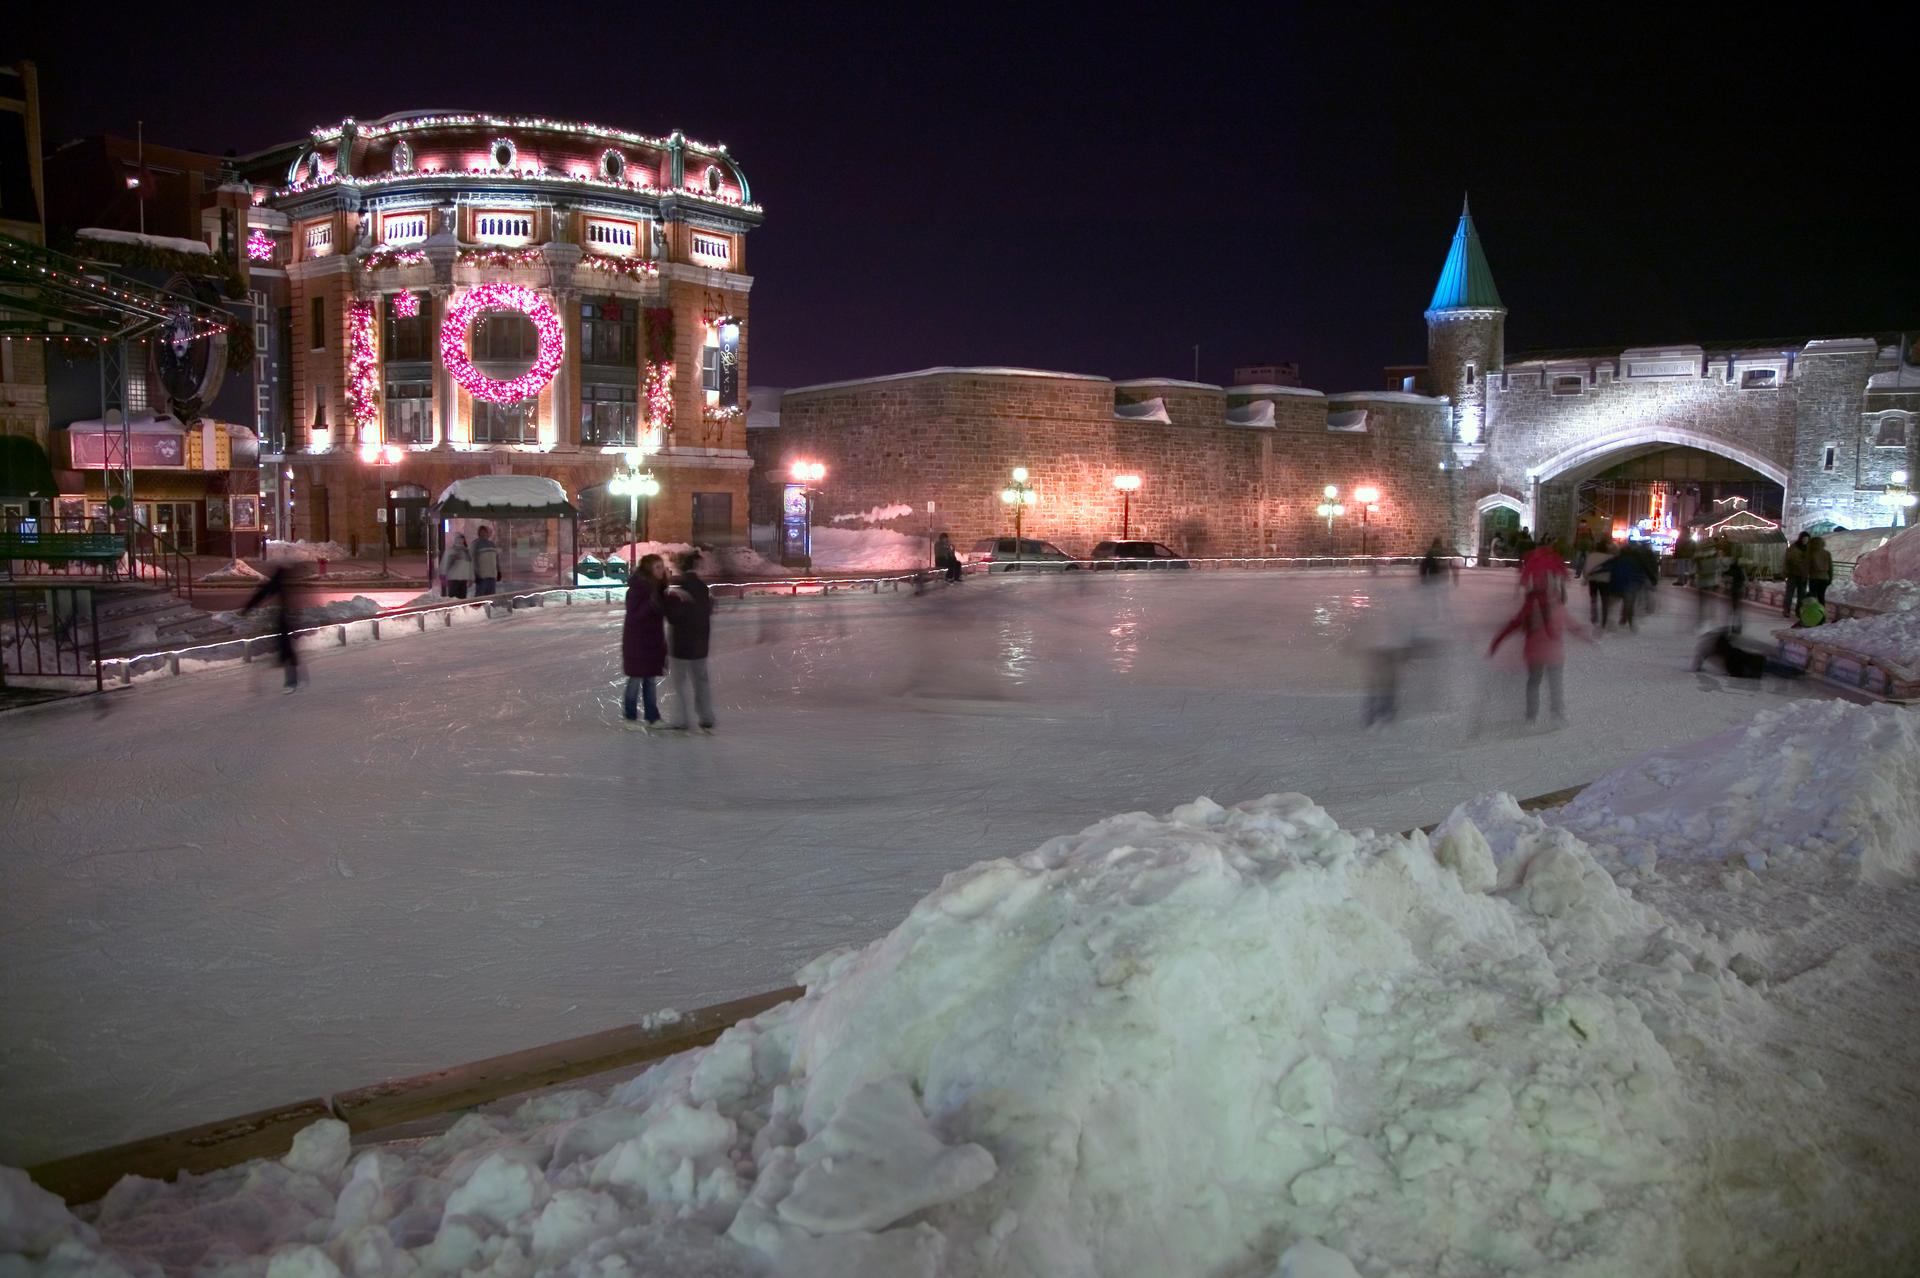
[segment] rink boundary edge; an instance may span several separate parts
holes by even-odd
[[[636,1023],[333,1094],[302,1099],[117,1145],[49,1161],[25,1169],[35,1183],[75,1206],[97,1201],[125,1175],[167,1180],[178,1174],[207,1174],[254,1159],[285,1155],[299,1130],[329,1117],[346,1122],[353,1137],[360,1138],[552,1086],[657,1061],[715,1042],[729,1027],[804,995],[803,987],[790,986],[699,1008],[664,1023]],[[1584,783],[1519,800],[1521,810],[1535,811],[1562,806],[1587,787]]]

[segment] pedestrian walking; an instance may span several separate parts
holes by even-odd
[[[1612,599],[1618,601],[1621,609],[1620,623],[1628,630],[1635,630],[1636,609],[1647,583],[1643,562],[1630,546],[1623,546],[1609,562],[1609,589]],[[1608,601],[1603,600],[1603,623],[1609,614]]]
[[[1728,591],[1728,628],[1737,634],[1742,628],[1742,605],[1747,582],[1747,571],[1742,559],[1735,553],[1730,559],[1725,573]]]
[[[1833,579],[1833,561],[1831,553],[1827,550],[1824,538],[1816,536],[1810,540],[1807,558],[1807,590],[1824,606],[1826,602],[1826,592]]]
[[[456,534],[454,542],[448,546],[442,557],[440,568],[443,595],[450,598],[466,598],[469,587],[474,578],[473,558],[464,534]]]
[[[1543,588],[1552,590],[1563,603],[1566,596],[1566,583],[1572,572],[1556,544],[1549,542],[1542,542],[1530,551],[1520,565],[1520,576],[1523,589]]]
[[[626,681],[623,699],[624,728],[644,732],[660,721],[656,682],[667,673],[668,656],[663,599],[666,577],[664,560],[657,554],[649,554],[640,559],[635,577],[629,582],[621,640],[622,668]],[[644,703],[644,720],[639,716]]]
[[[1540,685],[1543,681],[1548,685],[1551,718],[1557,723],[1565,722],[1563,683],[1564,636],[1570,624],[1563,606],[1551,589],[1534,589],[1527,592],[1518,612],[1494,638],[1489,646],[1488,655],[1492,656],[1509,636],[1515,633],[1523,634],[1523,657],[1527,671],[1525,702],[1527,722],[1534,723],[1538,717]]]
[[[710,641],[712,605],[709,589],[697,573],[698,551],[686,551],[679,557],[680,573],[662,600],[669,625],[669,684],[675,696],[676,721],[667,725],[672,728],[686,730],[696,721],[703,731],[711,732],[715,726],[707,666]]]
[[[944,571],[945,579],[950,582],[960,582],[963,577],[962,565],[949,533],[943,530],[937,538],[934,548],[934,565]]]
[[[1588,589],[1590,608],[1590,624],[1603,629],[1610,621],[1612,560],[1616,557],[1613,544],[1609,538],[1603,538],[1589,554],[1585,566],[1585,579]]]
[[[298,658],[292,641],[290,599],[288,587],[291,578],[288,565],[278,565],[240,609],[242,615],[251,613],[255,608],[271,601],[277,605],[273,620],[277,656],[284,672],[283,691],[292,692],[298,685]]]
[[[1785,553],[1783,566],[1784,588],[1783,616],[1790,617],[1794,616],[1800,600],[1808,592],[1810,534],[1803,530],[1789,546]]]
[[[498,585],[500,559],[499,548],[491,539],[489,526],[481,525],[471,548],[476,597],[486,597],[495,593]]]

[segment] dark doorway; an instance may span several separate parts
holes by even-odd
[[[388,526],[392,538],[391,547],[397,550],[424,550],[426,545],[428,497],[426,489],[415,484],[402,484],[390,488],[388,494]]]

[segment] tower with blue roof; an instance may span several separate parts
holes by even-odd
[[[1481,443],[1486,429],[1484,386],[1486,377],[1504,367],[1504,308],[1464,196],[1462,211],[1443,268],[1425,316],[1429,333],[1429,382],[1432,392],[1450,398],[1455,441],[1466,446]]]

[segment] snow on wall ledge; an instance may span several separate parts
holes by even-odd
[[[15,1173],[0,1174],[0,1247],[62,1272],[181,1273],[213,1262],[274,1278],[308,1275],[765,1272],[831,1276],[974,1275],[1405,1274],[1700,1275],[1903,1271],[1916,1246],[1896,1204],[1903,1166],[1869,1143],[1912,1138],[1881,1102],[1848,1115],[1814,1107],[1817,1077],[1754,1072],[1770,1017],[1767,985],[1752,957],[1637,900],[1621,884],[1651,867],[1493,796],[1459,808],[1432,838],[1344,830],[1305,796],[1283,793],[1228,809],[1201,798],[1162,817],[1133,812],[950,876],[885,939],[817,959],[800,974],[807,993],[610,1092],[550,1092],[416,1144],[351,1151],[342,1123],[315,1123],[287,1157],[173,1184],[128,1178],[82,1223]],[[1880,818],[1886,839],[1911,845],[1920,820],[1920,735],[1903,711],[1807,701],[1695,755],[1714,779],[1812,802],[1848,829],[1874,825],[1871,807],[1904,784],[1907,803]],[[1581,830],[1633,830],[1632,797],[1688,846],[1711,844],[1719,792],[1667,785],[1664,765],[1642,761],[1596,787]],[[1802,853],[1851,874],[1874,858],[1868,842],[1847,838]],[[1795,767],[1811,746],[1863,748],[1848,767]],[[1805,1146],[1810,1124],[1849,1151],[1833,1159]],[[1838,1235],[1881,1255],[1834,1254]]]

